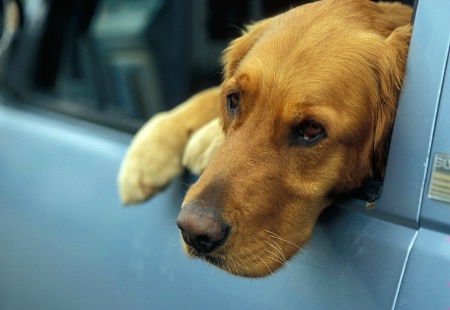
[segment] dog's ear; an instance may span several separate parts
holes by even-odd
[[[401,90],[410,40],[412,30],[412,26],[409,24],[396,28],[384,41],[383,50],[380,54],[381,56],[378,60],[377,72],[379,81],[379,89],[380,93],[375,112],[375,122],[374,145],[373,172],[375,177],[383,177],[390,140],[390,135],[395,117],[399,95]]]
[[[222,62],[224,69],[224,81],[232,77],[240,62],[244,57],[250,50],[263,34],[267,28],[269,24],[271,19],[269,18],[247,26],[246,28],[241,36],[230,43],[228,47],[224,51],[222,57]]]

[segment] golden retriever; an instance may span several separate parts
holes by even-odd
[[[340,195],[357,188],[368,178],[383,175],[389,138],[403,77],[412,28],[410,24],[411,8],[398,3],[374,3],[367,0],[325,0],[294,8],[280,15],[263,20],[248,27],[242,36],[232,42],[223,54],[224,73],[222,86],[199,93],[175,109],[155,116],[139,131],[131,145],[119,173],[119,188],[123,203],[135,203],[146,199],[166,185],[185,166],[202,175],[187,193],[177,221],[182,236],[184,250],[189,256],[200,258],[232,274],[250,277],[266,276],[279,268],[308,241],[319,214]]]

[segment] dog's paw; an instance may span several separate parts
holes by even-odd
[[[214,158],[218,150],[223,143],[225,137],[218,118],[216,118],[195,132],[188,142],[182,160],[182,164],[195,174],[200,175]]]
[[[119,193],[121,200],[124,204],[135,204],[146,200],[166,186],[174,177],[180,173],[182,169],[181,160],[186,138],[184,133],[177,131],[178,126],[173,121],[166,113],[161,113],[148,122],[137,134],[133,140],[121,166],[118,177],[118,183]]]

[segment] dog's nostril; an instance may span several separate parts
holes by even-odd
[[[211,241],[208,236],[199,236],[193,240],[196,248],[200,251],[206,253],[208,253],[212,251],[218,246],[220,245],[221,241],[222,240],[216,241]]]
[[[180,230],[183,240],[189,245],[193,247],[198,251],[204,253],[210,253],[219,246],[223,244],[227,238],[229,234],[230,229],[228,225],[223,225],[220,234],[210,233],[209,235],[205,234],[198,234],[198,235],[193,232],[188,232],[183,228],[179,225]]]

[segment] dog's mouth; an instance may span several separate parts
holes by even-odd
[[[225,265],[226,267],[226,260],[224,259],[224,255],[219,254],[215,253],[205,253],[200,251],[194,247],[190,245],[189,245],[184,242],[185,247],[185,251],[188,256],[192,258],[199,259],[203,260],[223,270],[226,270]]]
[[[197,257],[219,268],[223,270],[226,270],[225,265],[226,267],[226,264],[223,258],[207,254],[201,254],[197,256]]]
[[[270,243],[271,245],[268,249],[262,244],[253,244],[256,246],[245,249],[237,249],[230,245],[225,244],[211,252],[205,253],[188,244],[183,241],[183,247],[186,255],[191,258],[195,259],[199,259],[208,263],[226,272],[236,276],[245,277],[258,278],[268,276],[283,266],[288,260],[290,255],[284,254],[282,249],[275,243]],[[269,242],[263,241],[266,245]]]
[[[196,259],[200,259],[212,265],[213,266],[233,275],[243,277],[261,277],[266,276],[270,272],[263,274],[258,274],[252,271],[249,267],[242,264],[235,258],[230,256],[218,254],[208,254],[202,253],[194,249],[188,245],[186,248],[187,255],[192,258]]]

